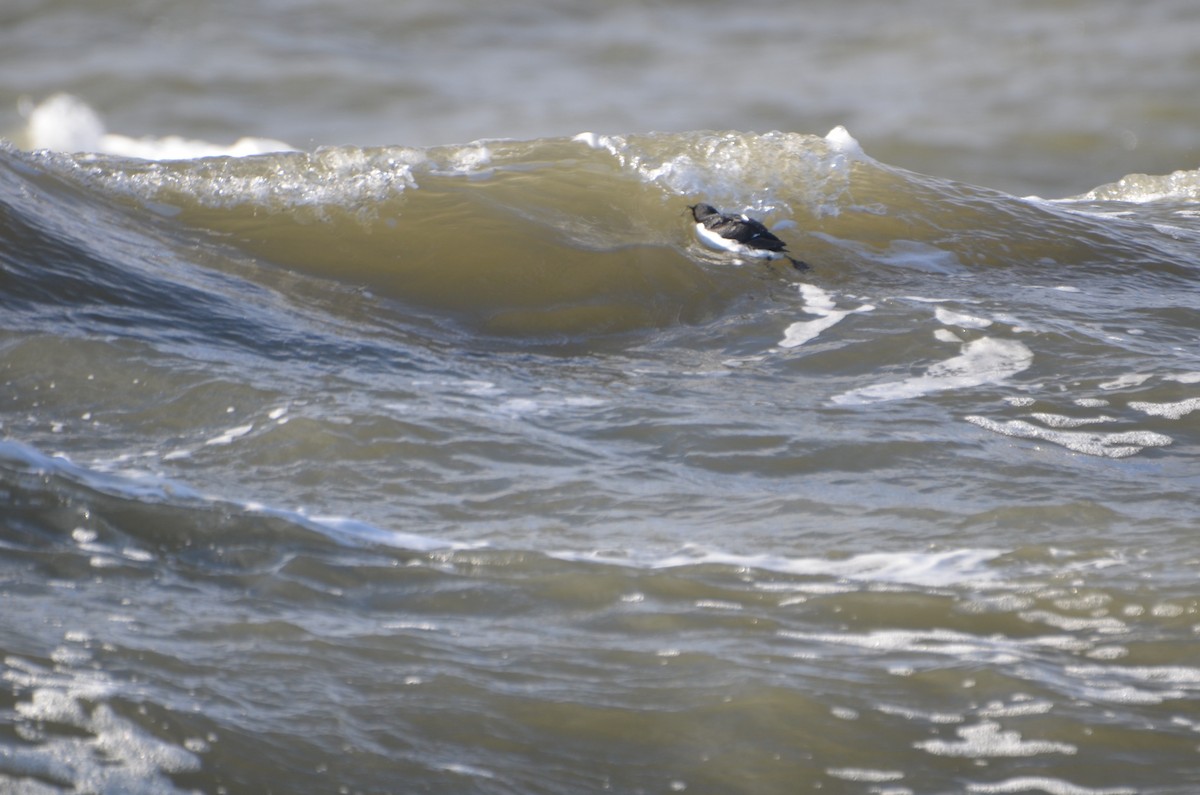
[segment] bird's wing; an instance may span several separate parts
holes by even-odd
[[[785,243],[771,232],[760,222],[743,216],[743,220],[734,237],[738,242],[753,247],[773,251],[782,251],[785,247]]]

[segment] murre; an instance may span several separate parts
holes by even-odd
[[[706,202],[689,206],[695,220],[697,235],[703,242],[711,247],[732,252],[745,257],[774,260],[784,258],[790,261],[795,268],[803,270],[808,268],[807,264],[790,256],[786,250],[786,243],[768,230],[764,224],[743,214],[739,215],[723,214]]]

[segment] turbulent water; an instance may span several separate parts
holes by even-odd
[[[1022,196],[899,167],[839,126],[826,135],[710,131],[536,136],[439,147],[335,145],[296,151],[281,141],[246,140],[235,158],[196,140],[116,136],[82,100],[62,95],[40,104],[19,142],[0,144],[0,787],[13,793],[737,793],[1179,795],[1200,791],[1200,291],[1200,171],[1127,176],[1065,200]],[[810,268],[735,259],[698,241],[687,205],[701,201],[764,220]],[[26,146],[46,130],[87,145]]]

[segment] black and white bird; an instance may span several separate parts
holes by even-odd
[[[768,230],[764,224],[743,214],[735,215],[722,213],[709,204],[699,203],[689,206],[696,223],[696,232],[701,241],[713,248],[732,252],[744,257],[773,260],[783,258],[789,260],[795,268],[802,270],[808,268],[807,264],[792,257],[786,252],[786,243]]]

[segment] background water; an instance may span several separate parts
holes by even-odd
[[[22,793],[657,793],[1191,793],[1200,789],[1200,542],[1198,536],[1200,173],[1196,168],[1200,13],[1191,2],[622,4],[14,1],[0,16],[0,282],[0,790]],[[700,200],[765,219],[812,269],[739,261],[697,243],[685,206]]]
[[[305,149],[318,145],[436,145],[499,137],[530,139],[594,130],[609,133],[704,129],[824,131],[845,124],[879,160],[1012,192],[1053,197],[1076,194],[1129,173],[1166,173],[1196,165],[1199,9],[1188,0],[1133,4],[1116,0],[987,3],[932,0],[724,4],[712,2],[479,2],[475,0],[335,3],[318,0],[215,0],[201,5],[180,0],[9,0],[0,11],[0,128],[20,137],[18,102],[68,91],[97,108],[111,132],[135,137],[177,135],[225,143],[249,135],[279,139]]]

